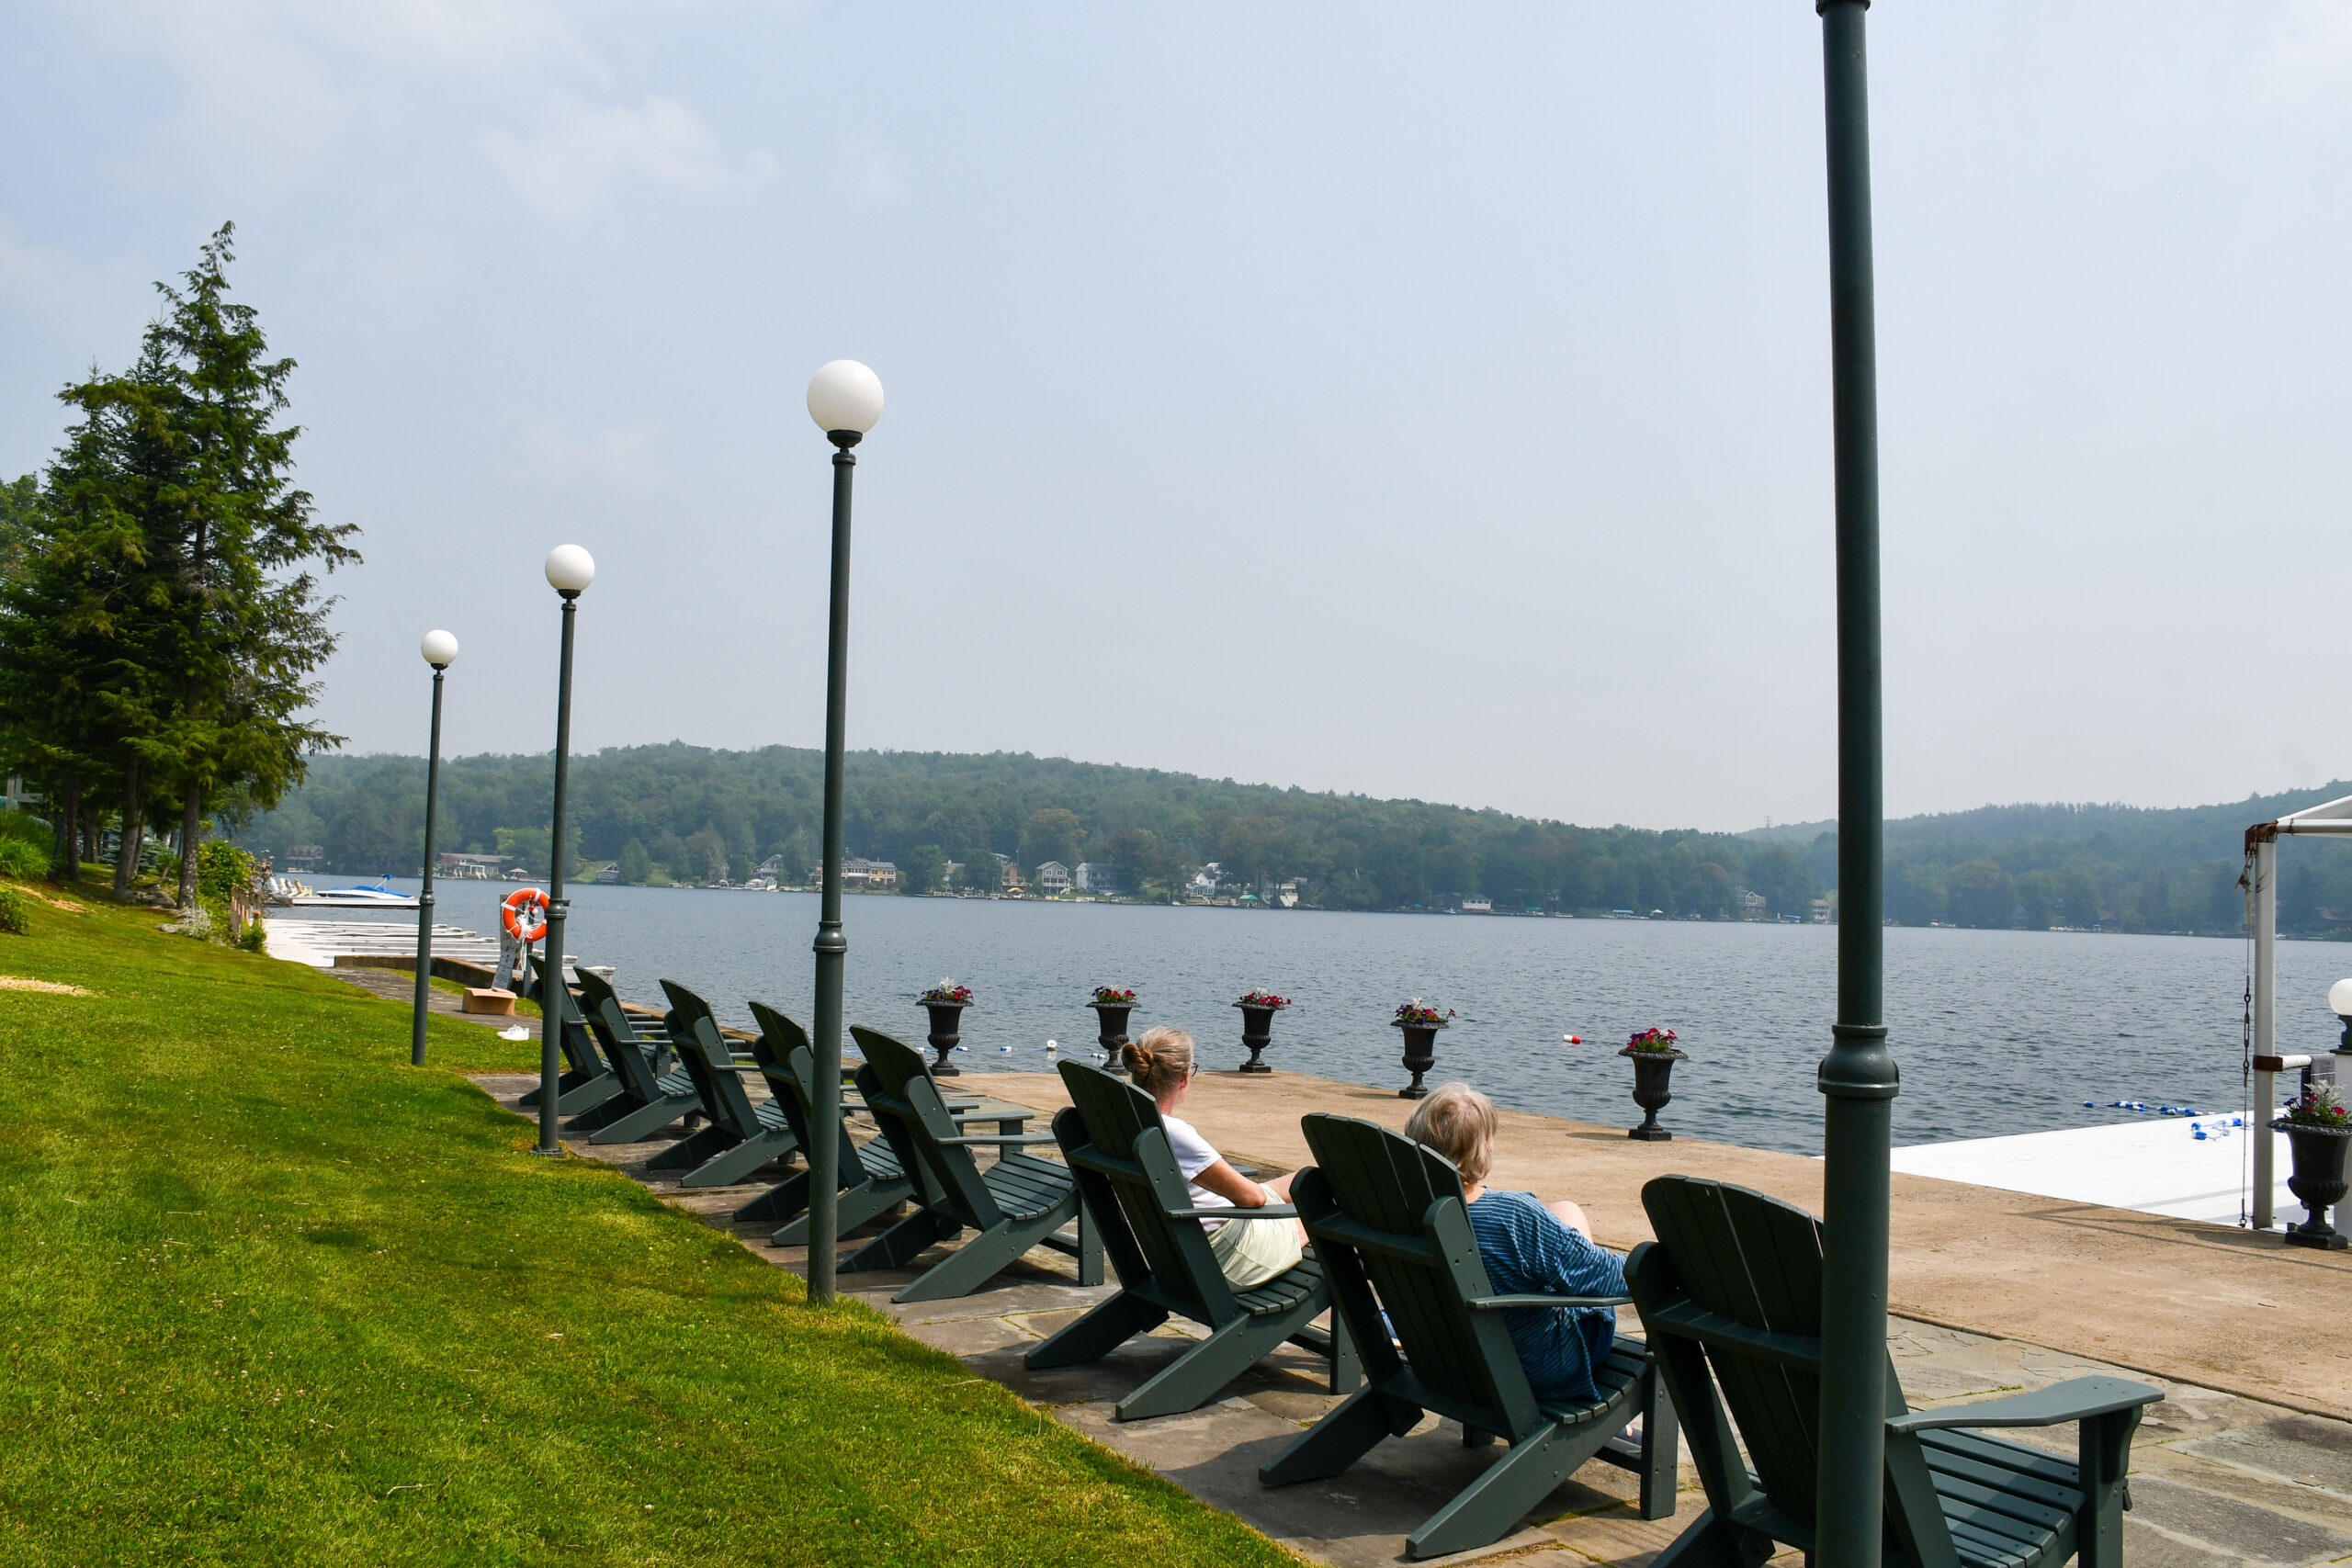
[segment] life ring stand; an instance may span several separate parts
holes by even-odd
[[[509,937],[526,945],[539,941],[547,930],[546,911],[550,901],[546,891],[534,887],[523,887],[508,895],[501,905],[501,917],[503,928]],[[525,925],[525,912],[533,909],[538,915],[536,924]]]

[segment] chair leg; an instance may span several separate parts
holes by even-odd
[[[809,1174],[804,1168],[733,1212],[731,1218],[736,1223],[786,1220],[805,1213],[810,1189]]]
[[[591,1145],[601,1145],[642,1142],[693,1110],[693,1102],[683,1103],[673,1099],[666,1099],[619,1116],[590,1135]]]
[[[1066,1223],[1067,1215],[1051,1215],[1017,1225],[1005,1224],[977,1235],[892,1298],[894,1304],[953,1299],[972,1293]]]
[[[1354,1392],[1258,1472],[1262,1485],[1276,1486],[1338,1476],[1385,1438],[1408,1433],[1422,1416],[1421,1408],[1368,1385]]]
[[[1219,1327],[1114,1405],[1114,1419],[1125,1422],[1187,1412],[1200,1407],[1286,1339],[1292,1325],[1282,1319],[1242,1317]]]
[[[1775,1543],[1763,1534],[1717,1520],[1712,1508],[1703,1512],[1686,1530],[1653,1559],[1649,1568],[1761,1568],[1774,1554]]]
[[[579,1113],[563,1129],[568,1134],[582,1136],[609,1125],[644,1108],[648,1103],[625,1091]]]
[[[953,1238],[962,1227],[956,1221],[920,1209],[861,1247],[836,1266],[842,1272],[903,1268],[935,1243]]]
[[[2122,1513],[2129,1505],[2127,1480],[2130,1447],[2143,1413],[2138,1406],[2081,1422],[2078,1434],[2078,1453],[2084,1498],[2078,1516],[2077,1548],[2079,1568],[2120,1568],[2122,1562]]]
[[[681,1179],[681,1185],[689,1188],[710,1188],[734,1185],[751,1173],[792,1153],[797,1144],[789,1133],[770,1134],[742,1141],[703,1162]]]
[[[644,1168],[650,1171],[676,1169],[692,1170],[738,1142],[733,1136],[714,1124],[707,1126],[672,1144],[667,1149],[649,1159]]]
[[[1363,1377],[1361,1353],[1348,1326],[1345,1315],[1335,1305],[1330,1312],[1330,1366],[1329,1391],[1336,1395],[1352,1393],[1362,1382]]]
[[[1062,1328],[1026,1354],[1023,1366],[1034,1371],[1092,1363],[1138,1334],[1147,1333],[1169,1318],[1168,1311],[1124,1291]]]
[[[1081,1195],[1077,1206],[1078,1252],[1078,1283],[1082,1287],[1097,1286],[1104,1281],[1104,1248],[1100,1226],[1094,1221]]]
[[[845,1235],[888,1212],[911,1195],[911,1184],[899,1179],[880,1181],[870,1180],[841,1193],[837,1200],[837,1235]],[[774,1246],[806,1246],[808,1235],[808,1217],[804,1208],[771,1237]]]
[[[580,1084],[560,1091],[555,1106],[560,1115],[571,1115],[587,1111],[621,1094],[624,1088],[616,1076],[608,1073],[595,1076],[582,1075]]]
[[[1679,1423],[1665,1381],[1654,1363],[1645,1373],[1643,1403],[1639,1509],[1644,1520],[1669,1518],[1676,1510],[1679,1478]]]
[[[1574,1432],[1551,1424],[1513,1447],[1407,1539],[1407,1554],[1415,1560],[1486,1547],[1510,1532],[1557,1485],[1593,1455],[1611,1434],[1596,1422]]]

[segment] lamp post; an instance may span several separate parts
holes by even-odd
[[[421,644],[421,654],[433,670],[430,739],[416,962],[412,1050],[412,1066],[423,1066],[425,1062],[434,899],[433,884],[439,740],[440,737],[444,671],[458,654],[458,642],[450,632],[436,629],[427,634]]]
[[[1864,16],[1869,0],[1815,0],[1823,29],[1832,344],[1839,754],[1839,897],[1838,1015],[1816,1083],[1825,1099],[1825,1252],[1815,1552],[1822,1568],[1875,1568],[1881,1560],[1892,1100],[1900,1083],[1883,1025],[1883,750],[1873,288]]]
[[[835,1280],[843,976],[847,945],[842,928],[842,804],[854,447],[882,416],[885,394],[876,375],[861,362],[842,359],[821,366],[810,381],[806,400],[811,417],[834,446],[822,848],[820,927],[815,941],[815,1115],[810,1128],[808,1285],[812,1303],[831,1304]]]
[[[566,858],[565,813],[576,600],[594,578],[594,564],[588,551],[575,545],[560,545],[549,553],[545,564],[545,576],[562,599],[558,708],[555,748],[549,880],[542,977],[541,1085],[538,1102],[540,1127],[537,1153],[551,1156],[560,1153],[557,1134],[565,927],[568,907],[564,893],[564,864]]]

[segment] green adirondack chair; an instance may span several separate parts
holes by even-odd
[[[1026,1354],[1026,1367],[1036,1370],[1095,1362],[1127,1340],[1179,1314],[1211,1329],[1211,1333],[1115,1404],[1114,1418],[1125,1421],[1181,1413],[1204,1405],[1238,1376],[1285,1342],[1297,1343],[1329,1359],[1330,1392],[1348,1393],[1359,1381],[1358,1359],[1337,1317],[1329,1330],[1311,1326],[1331,1305],[1330,1292],[1313,1253],[1280,1278],[1240,1292],[1225,1280],[1201,1222],[1206,1217],[1292,1218],[1294,1207],[1196,1210],[1172,1155],[1156,1102],[1137,1088],[1094,1066],[1065,1061],[1058,1066],[1074,1103],[1054,1118],[1053,1131],[1068,1166],[1073,1170],[1122,1290]]]
[[[560,1048],[565,1066],[558,1079],[556,1109],[559,1116],[571,1116],[600,1104],[621,1092],[621,1079],[599,1054],[596,1044],[567,987],[554,987],[562,1002],[559,1031]],[[535,955],[532,960],[532,978],[525,985],[524,995],[547,1009],[544,961]],[[539,1103],[541,1090],[533,1089],[519,1098],[518,1105],[534,1109]]]
[[[1295,1176],[1292,1190],[1349,1330],[1360,1347],[1367,1382],[1260,1471],[1261,1482],[1272,1486],[1337,1476],[1386,1437],[1406,1435],[1429,1410],[1462,1423],[1467,1447],[1505,1438],[1512,1447],[1408,1538],[1407,1553],[1416,1559],[1482,1548],[1510,1533],[1555,1488],[1590,1459],[1602,1459],[1639,1476],[1641,1517],[1664,1519],[1675,1511],[1677,1449],[1675,1416],[1646,1346],[1620,1335],[1598,1376],[1599,1402],[1577,1407],[1540,1404],[1532,1391],[1501,1314],[1518,1308],[1615,1306],[1629,1299],[1495,1294],[1482,1262],[1455,1168],[1435,1152],[1369,1122],[1311,1112],[1302,1122],[1316,1164]],[[1638,1440],[1626,1431],[1639,1418]]]
[[[780,1105],[773,1100],[754,1103],[744,1089],[740,1074],[758,1070],[755,1064],[737,1062],[707,1002],[684,987],[664,978],[661,983],[673,1003],[671,1037],[710,1122],[645,1162],[648,1171],[684,1170],[681,1185],[692,1188],[729,1186],[800,1146]]]
[[[914,1195],[914,1187],[884,1138],[860,1145],[851,1136],[845,1113],[839,1132],[838,1234],[845,1234],[887,1213]],[[815,1055],[799,1024],[763,1003],[749,1003],[762,1031],[752,1050],[795,1134],[805,1151],[815,1111],[809,1087],[815,1076]],[[771,1238],[778,1246],[806,1246],[810,1174],[803,1169],[733,1213],[738,1223],[780,1220],[787,1221]]]
[[[664,1070],[664,1058],[669,1053],[666,1032],[659,1039],[648,1039],[646,1028],[624,1010],[616,994],[603,977],[585,970],[579,972],[585,1022],[621,1081],[622,1092],[572,1119],[566,1130],[601,1145],[640,1142],[684,1117],[702,1115],[701,1098],[684,1069]]]
[[[1750,1189],[1671,1175],[1650,1180],[1642,1194],[1657,1241],[1637,1247],[1628,1265],[1629,1285],[1686,1430],[1710,1506],[1653,1564],[1653,1568],[1757,1568],[1781,1541],[1813,1552],[1820,1393],[1821,1225],[1804,1211]],[[2119,1568],[2130,1444],[2144,1405],[2165,1397],[2156,1388],[2112,1376],[2078,1378],[2030,1393],[1920,1413],[1908,1412],[1890,1357],[1885,1429],[1885,1562],[1892,1568],[2040,1568],[2078,1554],[2084,1568]],[[1980,1428],[2048,1427],[2079,1422],[2077,1463],[1987,1434]]]
[[[899,1303],[955,1298],[974,1292],[1035,1246],[1043,1245],[1076,1257],[1080,1285],[1097,1284],[1102,1278],[1102,1249],[1069,1168],[1012,1151],[1055,1141],[1053,1134],[965,1134],[950,1113],[921,1054],[880,1032],[857,1026],[851,1032],[865,1056],[855,1076],[858,1089],[898,1162],[914,1182],[919,1209],[838,1264],[842,1272],[908,1266],[933,1242],[952,1238],[967,1226],[978,1234],[893,1297]],[[977,1146],[995,1146],[1000,1157],[983,1170],[971,1154]],[[1079,1229],[1075,1242],[1056,1234],[1075,1219]]]

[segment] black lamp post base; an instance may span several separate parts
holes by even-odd
[[[1628,1139],[1648,1142],[1660,1142],[1672,1141],[1673,1135],[1669,1130],[1647,1123],[1627,1130]]]

